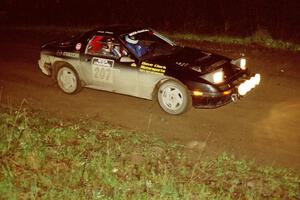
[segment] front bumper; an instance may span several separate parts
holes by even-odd
[[[47,75],[48,76],[52,75],[51,74],[51,65],[46,63],[41,59],[39,59],[38,63],[39,67],[42,72],[43,73]]]
[[[231,87],[224,91],[215,92],[211,93],[205,93],[198,91],[197,92],[193,91],[192,92],[192,105],[196,108],[215,108],[220,107],[227,104],[231,102],[235,102],[242,97],[252,90],[258,85],[260,84],[260,74],[253,74],[248,77],[249,78],[244,78],[238,79],[231,83]]]
[[[224,96],[212,97],[204,97],[192,96],[192,105],[196,108],[217,108],[227,104],[231,102],[232,102],[232,100],[231,95],[222,95]]]

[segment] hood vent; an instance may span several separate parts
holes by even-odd
[[[189,63],[181,62],[176,62],[177,65],[183,67],[185,67],[189,65]]]

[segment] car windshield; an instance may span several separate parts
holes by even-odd
[[[122,35],[121,38],[127,48],[138,58],[142,59],[163,55],[167,55],[172,53],[176,45],[174,42],[155,31],[146,29],[142,29],[144,30],[140,30],[126,34]]]

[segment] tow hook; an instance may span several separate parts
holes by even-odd
[[[231,95],[231,98],[233,102],[237,102],[238,98],[239,100],[239,95],[235,93]]]

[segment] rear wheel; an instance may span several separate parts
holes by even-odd
[[[81,84],[78,76],[76,70],[69,66],[63,66],[58,69],[56,78],[58,83],[59,88],[64,92],[68,94],[73,94],[77,92],[81,89]]]
[[[185,86],[178,82],[176,81],[170,80],[161,84],[158,90],[158,101],[161,108],[168,113],[174,115],[178,115],[183,113],[190,107],[191,99],[191,98]]]

